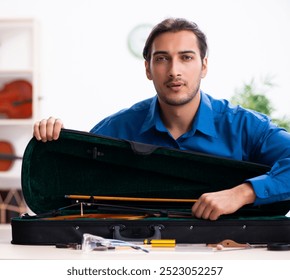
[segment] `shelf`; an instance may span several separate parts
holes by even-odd
[[[12,69],[25,70],[33,67],[33,51],[32,53],[34,43],[33,39],[34,33],[33,23],[28,21],[14,21],[12,20],[8,21],[0,20],[0,69],[3,70]]]
[[[0,117],[0,126],[19,126],[17,125],[22,126],[32,126],[34,123],[33,119],[1,119]]]
[[[27,77],[27,78],[31,77],[33,73],[32,69],[0,69],[0,79],[3,78],[22,78]]]
[[[0,18],[0,98],[1,92],[4,93],[0,99],[0,106],[2,114],[0,112],[0,141],[9,142],[13,148],[15,155],[21,158],[28,142],[32,138],[33,130],[33,125],[37,119],[39,106],[39,84],[38,75],[39,71],[38,66],[38,59],[37,28],[35,20],[30,18]],[[0,171],[0,189],[21,188],[21,170],[22,160],[15,160],[10,169],[6,171]],[[22,104],[26,104],[32,102],[32,114],[28,114],[26,109],[25,114],[15,114],[16,108],[19,105],[18,100]],[[30,83],[32,87],[32,97],[27,94],[28,90],[27,87],[21,91],[19,90],[17,80],[24,80]],[[10,100],[10,92],[16,95],[16,99]],[[19,116],[25,116],[28,118],[16,118]],[[19,99],[17,94],[22,94]],[[14,114],[11,114],[12,110]]]
[[[0,170],[0,190],[7,189],[20,189],[21,187],[21,176],[20,176],[17,174],[12,174],[9,172],[8,171],[6,175],[5,172],[1,172]]]

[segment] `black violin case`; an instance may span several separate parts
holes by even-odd
[[[261,206],[247,205],[233,214],[221,216],[217,221],[198,219],[191,216],[191,207],[193,203],[186,200],[198,198],[202,193],[216,191],[232,187],[243,182],[247,178],[255,177],[268,171],[271,167],[197,153],[120,140],[77,131],[63,129],[58,140],[45,143],[32,138],[25,150],[22,166],[22,188],[24,197],[28,206],[33,213],[11,219],[13,244],[53,245],[59,243],[80,243],[85,232],[103,237],[134,241],[141,241],[145,239],[176,239],[176,243],[216,243],[229,239],[242,243],[290,242],[290,219],[286,215],[290,208],[290,200]],[[177,202],[170,199],[184,199]],[[163,199],[161,202],[155,199]]]

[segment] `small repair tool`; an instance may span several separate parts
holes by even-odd
[[[207,244],[208,247],[212,247],[219,251],[224,250],[234,250],[247,249],[260,248],[264,248],[271,251],[281,251],[290,250],[290,244],[286,243],[277,243],[259,244],[239,243],[229,239],[227,239],[215,244]]]
[[[136,250],[140,250],[144,252],[149,253],[149,251],[143,247],[133,243],[116,239],[109,239],[103,238],[99,236],[94,235],[85,233],[84,235],[83,233],[82,249],[84,252],[95,251],[99,250],[101,248],[109,249],[113,249],[119,247],[128,247]]]
[[[82,249],[82,245],[78,243],[70,243],[66,244],[60,243],[58,243],[54,246],[56,246],[56,248],[68,248],[76,250],[80,250]]]
[[[145,239],[143,243],[143,244],[147,245],[151,245],[153,247],[175,247],[176,245],[176,240],[174,239]]]

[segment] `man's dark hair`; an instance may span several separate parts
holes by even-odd
[[[207,48],[208,50],[207,41],[205,34],[201,31],[196,23],[188,21],[188,20],[180,18],[167,18],[158,24],[153,28],[146,41],[143,51],[143,56],[145,60],[149,62],[151,58],[151,54],[152,44],[155,38],[161,34],[167,32],[176,32],[185,30],[192,31],[196,36],[198,40],[198,45],[200,52],[201,59],[203,60],[207,54]]]

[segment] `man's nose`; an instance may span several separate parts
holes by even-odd
[[[174,78],[175,77],[180,77],[181,75],[181,70],[180,63],[178,61],[174,60],[172,60],[170,64],[169,72],[169,76]]]

